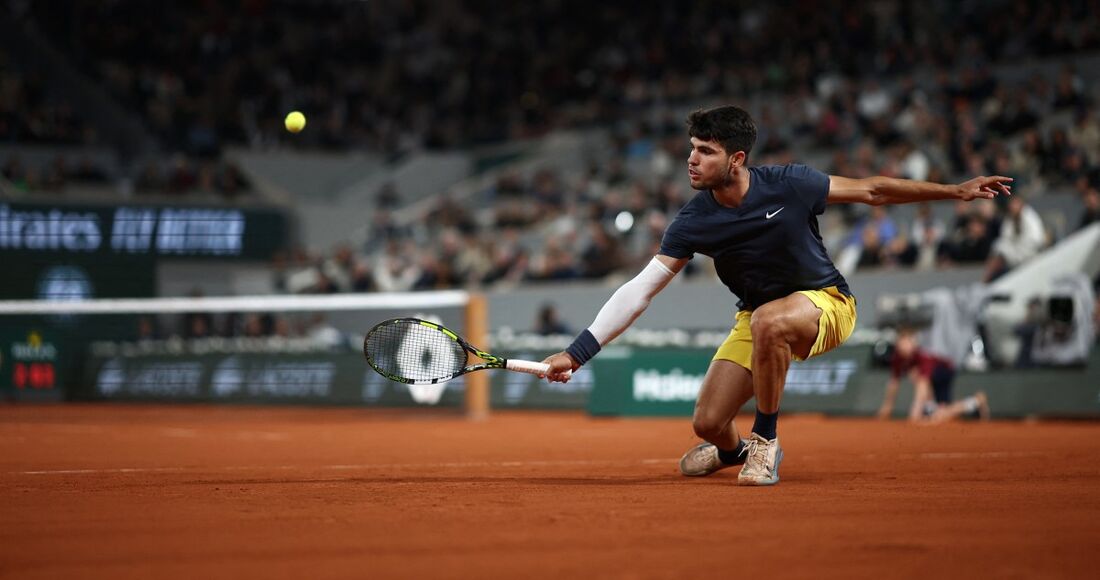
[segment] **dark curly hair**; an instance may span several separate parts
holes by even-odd
[[[689,136],[706,141],[715,141],[722,145],[727,154],[731,155],[738,151],[744,151],[747,158],[756,140],[757,132],[755,124],[750,115],[744,110],[738,107],[730,105],[704,110],[698,110],[690,114],[687,119]]]

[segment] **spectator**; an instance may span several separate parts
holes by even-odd
[[[420,277],[415,283],[412,289],[419,290],[444,289],[459,286],[458,281],[453,274],[450,263],[446,260],[442,260],[430,253],[423,253],[420,258]]]
[[[985,281],[989,282],[1035,256],[1046,243],[1046,236],[1041,219],[1036,211],[1028,205],[1022,197],[1018,195],[1009,199],[1006,219],[1002,224],[1000,234],[993,246],[991,256],[986,267]]]
[[[415,254],[412,247],[406,246],[403,251],[401,247],[396,241],[390,241],[384,253],[375,261],[374,278],[374,284],[379,291],[388,292],[407,291],[412,289],[421,276],[422,272],[415,258]]]
[[[185,333],[185,338],[194,339],[205,338],[211,336],[211,319],[209,314],[203,313],[190,316],[187,320],[188,326]]]
[[[882,256],[884,249],[881,236],[880,231],[874,224],[868,223],[860,230],[861,234],[861,238],[859,246],[861,250],[857,267],[861,269],[865,268],[876,267],[882,264]]]
[[[161,193],[166,190],[167,184],[160,167],[157,163],[150,161],[145,164],[140,173],[135,183],[135,189],[140,194],[156,194]]]
[[[461,248],[454,257],[453,271],[456,279],[464,284],[468,283],[473,284],[485,279],[493,265],[490,255],[489,244],[477,235],[472,233],[461,237]]]
[[[146,342],[158,340],[160,337],[155,317],[148,315],[144,315],[138,318],[136,331],[138,342]]]
[[[592,222],[589,227],[590,235],[589,243],[582,253],[581,258],[581,269],[583,277],[592,278],[601,278],[618,269],[622,264],[623,260],[621,248],[617,239],[611,236],[600,222]]]
[[[80,158],[75,169],[68,176],[74,181],[86,184],[104,184],[109,181],[106,172],[92,161],[92,159],[85,155]]]
[[[899,266],[910,267],[914,265],[918,256],[918,247],[914,242],[910,241],[904,233],[901,233],[882,249],[881,254],[881,258],[883,265],[892,266]]]
[[[351,282],[351,292],[371,292],[374,288],[373,280],[370,267],[364,260],[357,260],[353,267]]]
[[[183,320],[183,337],[188,339],[199,338],[203,338],[213,334],[213,320],[212,315],[208,312],[189,312],[184,315]],[[191,298],[201,298],[205,295],[201,289],[196,287],[191,290],[188,295]]]
[[[893,243],[898,234],[897,227],[883,206],[872,206],[870,215],[854,227],[838,259],[838,265],[842,272],[851,270],[853,265],[857,268],[868,268],[883,265],[884,261],[890,261],[886,253],[888,247],[897,247]]]
[[[290,321],[285,316],[277,316],[273,318],[273,322],[270,334],[272,336],[283,338],[290,338],[296,335],[290,323]]]
[[[988,259],[994,239],[989,230],[989,222],[979,214],[975,213],[964,218],[962,232],[957,232],[956,236],[941,245],[940,256],[942,260],[948,263],[977,263],[984,262]]]
[[[340,289],[335,281],[322,269],[314,269],[315,275],[315,282],[312,288],[308,290],[309,293],[320,294],[331,294],[338,293]]]
[[[1085,211],[1083,213],[1077,229],[1082,229],[1095,222],[1100,221],[1100,190],[1094,187],[1090,187],[1086,192],[1084,196]]]
[[[167,183],[167,193],[180,195],[190,190],[196,186],[197,181],[197,177],[190,159],[180,153],[173,157]]]
[[[350,245],[346,244],[339,244],[333,255],[324,261],[321,269],[323,274],[330,280],[337,291],[346,291],[350,289],[351,285],[351,279],[355,258]]]
[[[342,333],[328,321],[324,313],[313,313],[310,316],[303,335],[318,344],[333,349],[340,347],[344,344],[344,338]]]
[[[537,281],[556,281],[572,279],[578,274],[574,262],[573,253],[565,250],[557,239],[552,238],[547,241],[543,252],[537,259],[532,262],[532,266],[528,273],[529,279]]]
[[[935,267],[937,251],[945,235],[945,229],[942,221],[934,216],[931,205],[927,203],[921,203],[917,209],[917,214],[912,224],[910,233],[911,249],[914,254],[912,262],[918,269],[927,270]]]
[[[1075,73],[1071,67],[1067,66],[1061,70],[1058,76],[1053,103],[1054,109],[1075,109],[1084,105],[1085,100],[1082,94],[1083,90],[1083,82]]]
[[[519,242],[519,231],[514,228],[506,228],[501,233],[497,241],[490,246],[490,267],[482,279],[482,283],[489,284],[503,280],[516,281],[522,277],[527,265],[526,253]]]
[[[1083,107],[1076,110],[1074,123],[1069,132],[1070,140],[1079,146],[1085,155],[1086,163],[1093,168],[1100,164],[1100,127],[1095,112],[1089,108]]]
[[[542,335],[573,335],[572,330],[564,323],[560,319],[556,306],[551,303],[546,303],[539,309],[538,318],[536,324],[535,333]]]
[[[263,319],[258,313],[249,313],[244,317],[243,330],[243,336],[250,338],[259,338],[267,335]]]

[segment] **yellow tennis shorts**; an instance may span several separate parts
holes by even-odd
[[[834,349],[845,341],[853,331],[857,316],[855,299],[842,293],[835,286],[817,290],[798,291],[813,302],[822,312],[818,322],[818,333],[809,355],[810,358]],[[753,346],[750,325],[752,310],[743,310],[737,312],[733,329],[715,354],[712,360],[729,360],[751,371]],[[803,359],[792,354],[794,361]]]

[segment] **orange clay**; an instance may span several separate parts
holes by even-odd
[[[780,437],[786,454],[777,488],[738,488],[735,469],[697,480],[679,476],[675,460],[695,442],[688,419],[592,419],[577,413],[495,413],[487,422],[473,423],[449,413],[289,408],[109,405],[28,406],[0,405],[0,578],[361,578],[416,577],[669,578],[734,576],[743,578],[962,577],[1085,577],[1095,572],[1100,534],[1100,423],[957,423],[936,427],[807,416],[780,417]]]

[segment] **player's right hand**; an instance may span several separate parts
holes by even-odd
[[[545,378],[552,382],[560,382],[564,383],[569,381],[573,372],[580,367],[568,353],[564,352],[559,352],[544,359],[542,362],[550,366],[549,372],[543,374],[539,374],[540,378]]]

